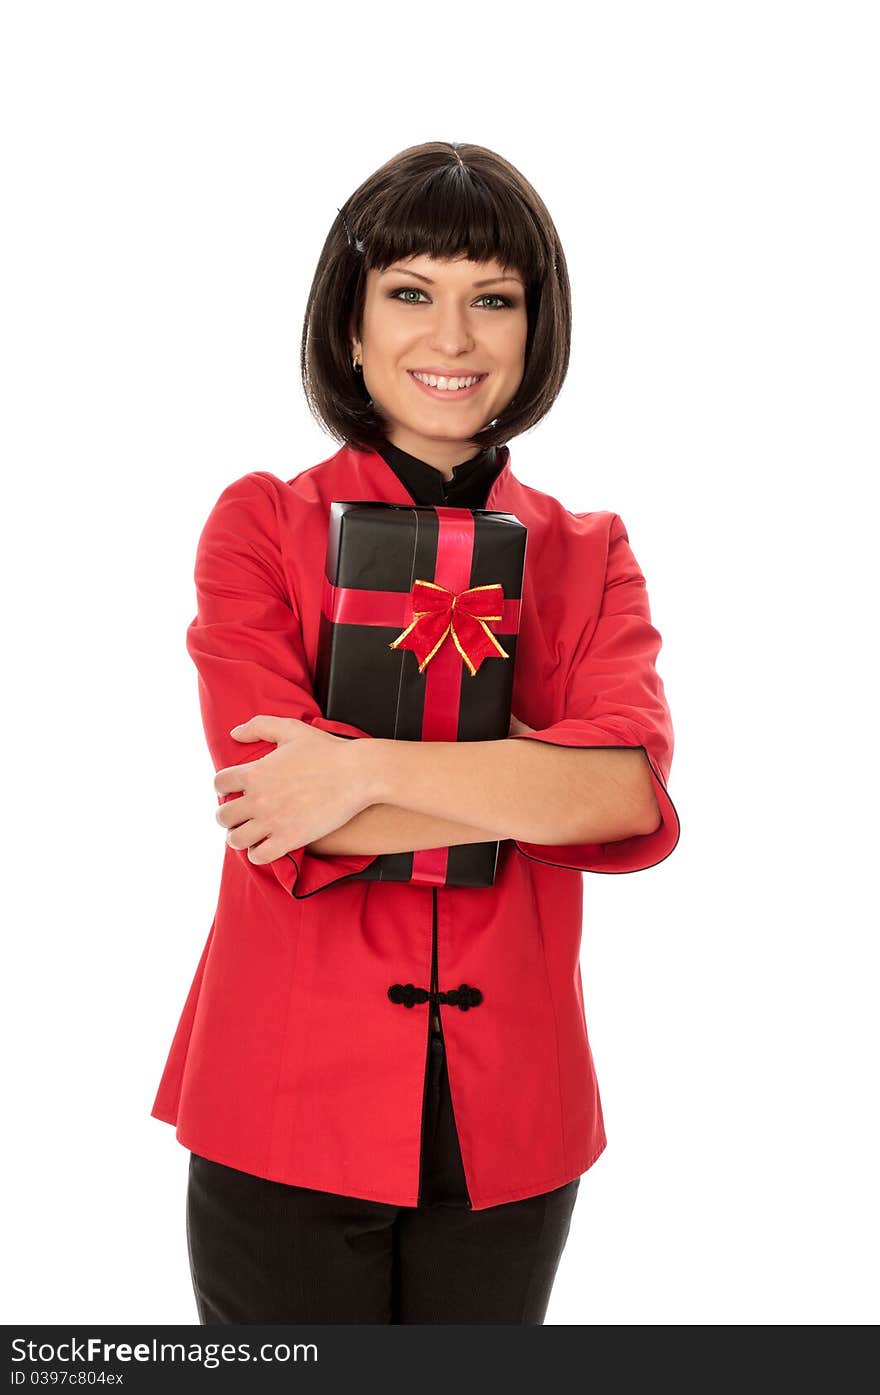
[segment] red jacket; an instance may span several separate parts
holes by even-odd
[[[516,716],[537,730],[519,737],[575,747],[644,747],[663,821],[656,832],[606,844],[541,846],[510,839],[502,841],[494,886],[454,889],[348,878],[374,860],[371,856],[319,856],[298,848],[269,864],[255,866],[244,851],[226,847],[216,912],[175,1034],[151,1113],[172,1126],[183,1146],[233,1168],[282,1182],[405,1206],[417,1205],[429,1003],[391,1001],[391,984],[430,987],[433,894],[437,895],[439,989],[471,985],[483,994],[477,1006],[441,1005],[449,1080],[468,1191],[475,1211],[550,1190],[584,1173],[606,1147],[603,1115],[584,1014],[579,956],[582,919],[582,871],[621,873],[651,867],[670,855],[679,838],[679,819],[667,791],[674,732],[655,660],[663,641],[652,624],[645,584],[620,517],[608,510],[573,514],[554,498],[516,480],[507,455],[485,507],[512,513],[529,529],[512,704]],[[217,769],[259,758],[275,747],[266,741],[243,747],[228,732],[256,714],[298,717],[337,734],[368,738],[368,732],[323,718],[312,694],[330,504],[334,500],[414,501],[381,455],[345,447],[286,483],[266,471],[247,474],[223,491],[200,535],[195,572],[199,612],[187,630],[187,648],[197,667],[201,708],[209,748]]]

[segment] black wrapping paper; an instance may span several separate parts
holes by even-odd
[[[348,623],[332,617],[332,587],[370,593],[410,593],[415,579],[435,580],[441,529],[436,507],[335,500],[331,506],[326,563],[325,607],[322,612],[314,693],[326,718],[352,724],[378,738],[422,741],[427,668],[420,675],[417,656],[409,649],[389,647],[413,619],[410,606],[400,612],[400,624]],[[517,634],[497,621],[489,626],[509,658],[485,657],[473,677],[460,656],[461,677],[456,740],[461,741],[504,739],[509,733]],[[521,599],[527,540],[527,528],[511,513],[473,509],[474,530],[469,587],[501,583],[506,601]],[[445,881],[435,883],[450,886],[492,886],[500,844],[494,842],[450,846]],[[381,855],[357,876],[362,879],[413,881],[413,852]],[[451,634],[443,643],[454,644]]]

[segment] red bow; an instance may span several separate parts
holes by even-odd
[[[473,677],[486,657],[510,657],[485,622],[501,620],[504,599],[502,585],[498,583],[474,587],[455,593],[434,582],[417,579],[412,588],[411,599],[414,618],[410,625],[390,644],[391,648],[403,647],[415,653],[419,663],[419,673],[423,671],[450,633],[454,643]]]

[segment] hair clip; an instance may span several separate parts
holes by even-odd
[[[354,237],[352,233],[344,213],[342,209],[338,209],[344,225],[349,245],[359,254],[362,254],[364,250],[364,243],[359,239]]]

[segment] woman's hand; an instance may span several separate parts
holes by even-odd
[[[221,769],[214,778],[214,790],[225,798],[216,813],[217,822],[228,830],[226,842],[235,849],[248,849],[248,860],[257,865],[268,863],[297,848],[308,845],[347,823],[370,804],[369,794],[358,778],[359,767],[352,758],[353,741],[317,729],[298,719],[259,715],[233,729],[230,734],[242,743],[262,741],[276,742],[276,750],[254,761]],[[509,737],[535,730],[511,714]]]
[[[341,827],[368,805],[367,792],[361,787],[350,749],[356,742],[318,729],[298,719],[259,715],[231,730],[233,738],[242,742],[275,741],[277,749],[254,761],[218,770],[213,783],[217,794],[228,796],[216,813],[217,822],[229,830],[226,841],[234,849],[248,849],[248,860],[257,865],[268,863]]]

